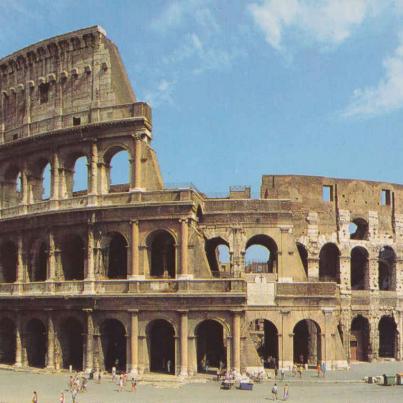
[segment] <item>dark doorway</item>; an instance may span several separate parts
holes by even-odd
[[[115,233],[111,238],[109,246],[108,272],[108,277],[114,279],[125,279],[127,276],[127,249],[128,245],[124,237],[120,234]]]
[[[350,357],[352,361],[368,361],[369,345],[369,324],[368,319],[360,315],[353,319],[351,326],[350,347]]]
[[[307,364],[311,366],[316,366],[321,360],[321,334],[319,326],[312,320],[307,319],[298,322],[294,328],[294,337],[293,341],[294,349],[294,362],[302,364]]]
[[[84,280],[84,244],[82,240],[79,236],[75,235],[70,235],[65,238],[63,242],[62,249],[62,262],[64,277],[65,280]]]
[[[395,358],[396,348],[397,331],[397,327],[395,322],[393,318],[389,316],[383,316],[380,321],[378,326],[379,334],[379,357],[390,358]]]
[[[385,246],[380,250],[378,259],[379,287],[380,290],[389,291],[395,290],[395,274],[396,256],[394,251],[390,246]]]
[[[6,364],[11,365],[15,363],[16,357],[16,330],[13,321],[7,318],[5,318],[0,321],[0,364]]]
[[[303,244],[297,242],[297,247],[299,254],[306,276],[308,276],[308,254],[307,250]]]
[[[46,243],[41,243],[37,252],[37,255],[35,260],[35,264],[33,276],[32,281],[45,281],[47,277],[47,269],[48,253],[47,248],[48,250]]]
[[[126,333],[124,327],[120,321],[113,319],[108,319],[101,325],[101,339],[104,358],[104,365],[106,371],[111,371],[114,366],[119,371],[126,371]]]
[[[224,345],[224,339],[223,326],[218,322],[214,320],[205,320],[198,325],[196,330],[197,344],[197,360],[198,372],[206,372],[209,370],[216,372],[216,370],[226,367],[226,349]]]
[[[27,325],[25,339],[26,337],[26,348],[28,363],[29,366],[32,367],[44,368],[46,363],[47,343],[47,333],[46,328],[40,320],[36,319],[32,319]]]
[[[164,231],[159,231],[152,237],[151,244],[151,266],[150,275],[153,277],[166,277],[175,278],[175,241],[173,237],[168,232]]]
[[[265,368],[278,368],[278,334],[277,329],[274,324],[270,321],[261,319],[257,319],[251,323],[250,330],[250,334]]]
[[[351,290],[369,290],[369,278],[368,257],[368,253],[366,249],[362,247],[354,247],[351,252]]]
[[[175,374],[175,348],[174,329],[172,325],[165,320],[159,319],[150,323],[148,327],[148,342],[149,348],[150,370],[152,372],[159,372]]]
[[[62,354],[62,367],[65,369],[69,368],[70,365],[72,365],[73,369],[79,371],[83,369],[83,328],[80,322],[76,319],[72,318],[69,318],[63,322],[60,328],[60,333],[59,337]]]
[[[335,282],[340,283],[340,252],[338,248],[335,244],[329,243],[323,246],[320,252],[319,259],[319,280],[326,282]]]
[[[11,283],[16,281],[17,269],[17,248],[15,244],[11,241],[6,241],[1,245],[0,254],[1,261],[0,272],[0,282],[7,283]]]

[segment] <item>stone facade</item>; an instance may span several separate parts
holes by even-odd
[[[323,360],[329,368],[345,367],[350,360],[401,359],[402,344],[403,272],[403,186],[391,184],[315,177],[287,176],[263,176],[260,199],[251,199],[250,189],[232,188],[226,198],[209,198],[194,188],[165,188],[152,143],[152,119],[149,105],[137,101],[116,48],[100,27],[92,27],[40,42],[0,60],[0,362],[4,364],[58,369],[111,370],[112,366],[135,373],[158,371],[185,376],[221,367],[241,371],[273,366],[290,367],[297,361],[311,366]],[[113,157],[120,151],[128,152],[130,176],[127,184],[112,184]],[[74,191],[75,163],[82,156],[87,160],[88,185],[85,191]],[[249,264],[244,260],[247,249],[257,244],[269,250],[270,259],[267,263]],[[44,169],[50,165],[50,197],[43,197]],[[229,264],[220,264],[219,247],[229,248]]]

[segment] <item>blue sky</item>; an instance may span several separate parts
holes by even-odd
[[[95,24],[102,25],[119,48],[138,99],[149,101],[153,105],[154,141],[165,183],[193,182],[200,190],[213,194],[225,193],[230,185],[251,185],[256,194],[263,174],[283,174],[288,173],[369,179],[403,183],[403,170],[400,165],[403,141],[403,0],[265,0],[238,1],[234,0],[142,1],[88,1],[0,0],[0,57],[45,38]]]

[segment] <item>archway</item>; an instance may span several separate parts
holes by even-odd
[[[303,267],[305,272],[306,276],[308,276],[308,253],[306,247],[302,244],[298,242],[297,243],[297,247],[301,261]]]
[[[64,278],[66,280],[80,280],[84,279],[84,243],[81,238],[77,235],[69,235],[64,238],[62,245],[62,249],[61,253]]]
[[[88,169],[88,161],[86,156],[81,156],[75,159],[74,165],[74,169],[72,175],[72,182],[71,186],[73,195],[85,194],[88,190],[88,178],[89,174]]]
[[[378,328],[379,332],[379,357],[388,358],[395,358],[396,354],[397,336],[397,326],[394,320],[391,316],[383,316],[379,322]]]
[[[378,273],[379,277],[378,279],[379,289],[385,291],[391,291],[396,289],[396,275],[395,271],[396,261],[396,255],[393,249],[389,246],[385,246],[380,249],[378,260]]]
[[[59,338],[62,355],[62,368],[68,369],[71,364],[72,368],[79,371],[83,369],[83,341],[84,343],[83,334],[83,327],[79,320],[73,318],[69,318],[61,323],[60,329]]]
[[[369,323],[368,319],[360,315],[353,319],[351,326],[350,347],[350,357],[352,361],[368,361],[369,347]]]
[[[26,332],[25,336],[26,340],[26,348],[28,363],[29,366],[32,367],[44,368],[46,363],[47,341],[47,335],[46,328],[40,320],[36,319],[31,319],[28,323],[26,327]]]
[[[355,218],[349,225],[349,227],[350,239],[357,240],[367,240],[368,238],[368,227],[369,229],[368,223],[365,219],[361,218]]]
[[[101,340],[103,356],[104,366],[105,370],[111,371],[113,366],[119,371],[126,371],[126,332],[122,323],[115,319],[106,319],[101,326]]]
[[[16,281],[17,273],[17,247],[14,242],[10,241],[6,241],[1,244],[0,253],[0,282],[7,283],[11,283]]]
[[[4,175],[2,194],[2,200],[4,208],[11,207],[17,205],[21,202],[23,189],[22,182],[22,175],[20,169],[16,166],[10,166],[6,171]]]
[[[129,186],[131,175],[131,162],[130,156],[128,151],[121,147],[117,146],[111,148],[106,152],[104,157],[108,184],[108,188],[109,192],[121,192],[129,190]]]
[[[229,245],[222,237],[216,237],[211,239],[206,240],[205,245],[205,249],[207,257],[211,272],[216,276],[220,276],[220,272],[228,273],[230,272],[229,261]]]
[[[37,249],[33,265],[31,272],[31,281],[35,282],[38,281],[45,281],[47,277],[48,248],[46,243],[42,242]]]
[[[350,267],[351,273],[351,290],[369,290],[369,280],[368,253],[366,249],[362,247],[354,247],[351,252],[351,263]]]
[[[217,370],[226,367],[227,355],[224,339],[224,332],[223,325],[214,320],[203,320],[196,328],[195,333],[197,340],[197,364],[198,372],[206,372],[210,370],[215,373]]]
[[[11,365],[15,363],[16,357],[16,329],[14,324],[12,320],[8,318],[3,318],[0,322],[0,364],[6,364]]]
[[[150,268],[150,275],[153,277],[166,277],[175,278],[175,268],[176,264],[175,253],[175,241],[172,235],[166,231],[162,230],[158,231],[151,236],[150,248],[151,263]]]
[[[120,233],[115,233],[111,235],[108,251],[108,268],[107,277],[114,279],[125,279],[127,276],[127,250],[128,246],[126,240]]]
[[[253,340],[258,353],[265,368],[278,368],[278,332],[276,327],[271,321],[262,319],[258,319],[250,323],[250,328],[249,332]]]
[[[261,235],[256,235],[249,239],[245,248],[245,272],[257,272],[270,273],[277,272],[277,259],[278,249],[277,245],[273,239],[267,235],[259,234]]]
[[[151,322],[148,326],[147,332],[149,353],[150,372],[159,372],[175,374],[175,349],[174,328],[167,320],[159,319]]]
[[[321,361],[321,330],[318,324],[314,321],[309,319],[305,319],[296,324],[293,331],[294,362],[314,366]]]
[[[335,282],[340,283],[340,252],[338,248],[335,244],[331,243],[326,243],[321,249],[319,257],[319,280],[326,282]]]

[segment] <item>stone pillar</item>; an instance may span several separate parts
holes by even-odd
[[[6,94],[2,92],[0,94],[0,107],[1,111],[0,136],[0,144],[4,143],[4,139],[5,123],[5,106],[4,106],[6,101],[5,100]]]
[[[235,311],[234,313],[233,311],[232,333],[232,368],[238,373],[240,373],[240,340],[241,342],[240,333],[240,317],[241,313],[237,311]]]
[[[332,365],[332,362],[334,358],[334,341],[331,335],[331,325],[333,309],[331,308],[323,308],[322,311],[324,315],[324,324],[325,328],[321,330],[325,333],[323,333],[322,341],[324,342],[324,346],[321,347],[323,352],[322,357],[322,361],[324,361],[328,369],[331,369]]]
[[[369,354],[369,359],[370,361],[379,359],[378,358],[379,352],[379,329],[378,331],[379,318],[373,314],[372,318],[371,315],[369,319],[370,329],[369,339],[370,348],[373,354]]]
[[[95,277],[94,258],[94,231],[93,224],[89,222],[88,226],[87,239],[87,267],[86,280],[89,281],[94,281]]]
[[[142,190],[142,174],[141,169],[142,147],[142,140],[134,136],[133,140],[134,146],[134,159],[132,156],[131,165],[132,169],[131,182],[131,190]]]
[[[350,256],[341,255],[340,260],[340,287],[342,291],[347,291],[347,292],[351,291],[351,261]]]
[[[17,244],[17,269],[16,280],[19,284],[20,283],[24,281],[24,272],[23,245],[23,239],[22,234],[19,234]]]
[[[27,164],[23,164],[23,168],[21,174],[21,180],[22,190],[21,188],[22,194],[22,203],[23,205],[27,205],[29,202],[29,191],[28,180],[27,171],[28,169],[26,165]]]
[[[181,219],[180,222],[181,226],[180,245],[180,274],[178,277],[183,279],[187,279],[192,277],[188,272],[188,220],[186,219]]]
[[[16,355],[15,366],[18,367],[22,367],[23,363],[22,364],[23,358],[23,344],[22,335],[23,333],[21,315],[17,310],[16,315]]]
[[[86,330],[86,355],[85,370],[88,374],[93,368],[93,349],[94,329],[93,322],[92,309],[83,309],[86,314],[87,329]]]
[[[308,280],[311,281],[319,281],[319,260],[318,256],[308,256]]]
[[[51,168],[51,200],[58,200],[59,198],[60,179],[59,174],[59,160],[58,155],[55,151],[53,154]]]
[[[278,350],[279,360],[278,364],[280,368],[286,368],[291,369],[293,364],[293,333],[290,332],[290,325],[289,321],[290,315],[291,310],[280,310],[281,318],[281,333],[277,336],[279,336],[278,343]]]
[[[97,194],[98,182],[98,147],[96,142],[93,142],[91,146],[91,155],[89,165],[90,163],[89,176],[89,194],[91,195],[95,195]]]
[[[188,311],[180,311],[180,376],[187,376],[188,374]]]
[[[144,278],[144,276],[140,274],[139,243],[139,225],[138,220],[132,220],[131,223],[131,269],[129,277],[132,279]]]
[[[55,363],[54,359],[55,353],[55,337],[54,324],[51,310],[49,310],[48,313],[47,327],[48,332],[48,336],[47,363],[47,368],[50,369],[54,369],[55,367]]]
[[[131,322],[130,345],[130,350],[131,354],[130,365],[130,370],[133,375],[138,375],[138,352],[139,348],[138,343],[138,310],[131,310]]]
[[[371,291],[374,291],[379,290],[379,286],[378,263],[378,257],[372,257],[372,255],[369,259],[368,263],[369,279],[369,287]]]
[[[54,281],[56,276],[56,268],[55,247],[55,243],[54,239],[53,232],[54,231],[50,230],[48,236],[49,242],[48,263],[47,280],[50,281]]]
[[[278,252],[277,259],[277,269],[278,279],[280,279],[286,277],[286,260],[288,257],[288,236],[290,229],[289,227],[280,227],[280,248]]]

